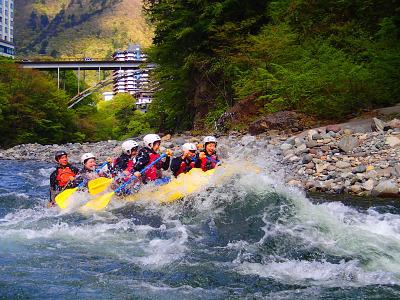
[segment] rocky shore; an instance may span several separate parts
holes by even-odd
[[[375,118],[371,123],[363,122],[356,126],[334,125],[308,130],[296,135],[289,136],[275,130],[255,135],[233,133],[219,137],[218,150],[221,158],[227,158],[232,154],[246,158],[259,155],[266,155],[278,165],[278,169],[284,169],[286,173],[284,178],[289,185],[296,186],[305,190],[339,194],[345,193],[363,196],[379,196],[400,197],[400,120],[395,119],[387,123]],[[103,161],[109,156],[114,157],[121,154],[120,141],[109,140],[95,143],[73,143],[62,145],[49,145],[31,144],[19,145],[6,150],[0,150],[0,159],[37,160],[52,162],[55,151],[63,149],[69,153],[70,161],[74,163],[79,163],[80,156],[86,152],[92,152],[97,156],[99,161]],[[178,150],[180,145],[188,141],[195,142],[201,142],[201,137],[193,137],[187,134],[173,136],[167,135],[162,138],[164,147]]]
[[[280,162],[286,167],[287,173],[286,180],[288,184],[304,188],[309,191],[317,191],[333,193],[346,193],[364,196],[379,196],[398,197],[400,185],[400,120],[394,120],[390,123],[385,123],[375,118],[371,127],[377,131],[371,132],[355,132],[350,129],[344,129],[339,125],[332,125],[315,130],[310,130],[296,137],[290,137],[282,142],[275,143],[279,149]]]

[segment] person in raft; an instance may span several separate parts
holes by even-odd
[[[196,158],[196,154],[197,148],[195,144],[191,143],[186,143],[182,145],[182,155],[174,158],[172,159],[170,168],[173,173],[173,174],[176,178],[179,174],[189,172],[191,169],[195,167]]]
[[[143,139],[144,147],[140,149],[134,167],[134,176],[142,178],[143,183],[147,183],[149,181],[154,181],[156,185],[160,185],[168,182],[170,178],[162,176],[162,169],[168,170],[170,162],[170,156],[172,155],[172,151],[168,149],[166,152],[167,156],[165,159],[159,161],[150,167],[142,176],[140,172],[141,171],[155,160],[161,156],[158,152],[160,150],[161,138],[156,134],[147,134]]]
[[[97,167],[96,158],[93,153],[86,153],[82,155],[81,160],[83,167],[79,172],[79,174],[75,177],[74,184],[75,186],[81,184],[84,180],[85,182],[84,186],[87,186],[87,183],[91,180],[101,177],[110,177],[107,172],[108,171],[107,166],[104,166],[101,170],[97,170],[96,167]]]
[[[71,188],[75,186],[74,180],[76,175],[79,173],[79,169],[69,164],[68,159],[67,153],[64,151],[57,151],[55,154],[55,160],[57,163],[56,170],[51,173],[50,178],[50,197],[49,206],[55,205],[55,197],[61,192],[67,188]]]
[[[203,141],[204,145],[204,149],[200,151],[198,155],[195,167],[200,168],[204,171],[209,171],[207,170],[213,169],[217,166],[221,164],[216,153],[217,141],[215,137],[213,136],[206,136]]]
[[[124,177],[128,176],[132,173],[136,160],[138,153],[139,145],[136,141],[132,140],[128,140],[123,142],[121,146],[122,148],[122,153],[119,157],[114,160],[113,165],[110,169],[111,169],[114,177],[120,175],[124,176]]]

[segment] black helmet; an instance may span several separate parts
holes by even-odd
[[[66,151],[60,150],[56,152],[55,155],[55,160],[58,161],[61,156],[66,155],[68,154],[65,152]]]

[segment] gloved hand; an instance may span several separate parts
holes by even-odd
[[[172,156],[173,155],[173,151],[171,149],[167,149],[165,153],[166,153],[167,156]]]

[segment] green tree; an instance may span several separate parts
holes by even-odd
[[[44,75],[34,71],[21,69],[15,65],[11,60],[0,59],[0,85],[1,89],[0,96],[1,112],[0,145],[5,146],[10,146],[22,143],[32,143],[36,142],[45,144],[50,143],[60,143],[83,140],[84,135],[77,130],[75,119],[74,111],[67,109],[68,96],[62,91],[58,90],[55,84]]]

